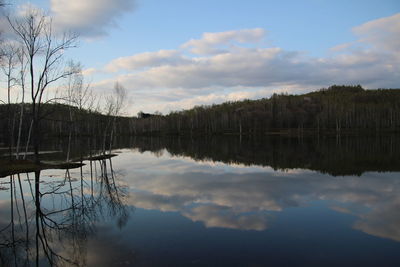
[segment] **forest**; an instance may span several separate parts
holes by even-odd
[[[360,86],[335,86],[301,95],[274,94],[269,98],[265,98],[258,100],[246,100],[207,106],[198,106],[188,110],[172,112],[166,115],[141,113],[136,117],[115,116],[60,103],[43,105],[41,112],[41,125],[39,137],[67,137],[71,135],[76,138],[82,136],[106,140],[109,145],[113,136],[130,135],[191,135],[200,136],[228,134],[241,135],[263,135],[267,134],[294,135],[311,133],[316,134],[375,132],[397,132],[400,128],[400,91],[396,89],[365,90]],[[7,137],[11,136],[16,140],[11,140],[15,145],[18,134],[23,137],[28,137],[32,118],[25,115],[20,123],[19,119],[21,114],[21,103],[11,105],[0,105],[2,140],[7,143]],[[32,104],[24,103],[25,114],[30,114]],[[21,130],[16,126],[22,124]]]
[[[274,94],[270,97],[257,100],[246,100],[207,106],[197,106],[189,110],[173,112],[165,116],[146,114],[145,118],[134,119],[134,128],[135,134],[173,134],[188,135],[232,134],[247,135],[272,134],[336,133],[370,131],[398,131],[400,126],[400,91],[395,89],[388,89],[366,90],[359,85],[354,86],[335,85],[302,95]]]

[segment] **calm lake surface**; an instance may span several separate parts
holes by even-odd
[[[0,266],[48,266],[52,264],[68,266],[211,266],[400,266],[400,138],[393,135],[364,137],[296,138],[269,137],[264,139],[231,137],[207,138],[133,138],[119,142],[116,157],[107,160],[88,162],[82,169],[64,170],[49,170],[0,178]],[[47,158],[65,158],[65,141],[52,141],[47,144],[46,150],[63,151]],[[77,144],[74,153],[83,148]]]

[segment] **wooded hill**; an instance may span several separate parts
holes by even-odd
[[[271,97],[258,100],[248,100],[233,102],[227,102],[222,104],[209,106],[198,106],[189,110],[173,112],[165,116],[147,114],[146,118],[135,119],[134,130],[135,134],[188,134],[197,135],[224,134],[244,134],[248,135],[272,133],[286,134],[290,133],[319,132],[331,132],[340,133],[348,131],[398,131],[400,127],[400,89],[390,89],[365,90],[360,86],[339,86],[335,85],[328,88],[301,95],[275,94]]]
[[[199,135],[232,134],[245,135],[319,133],[339,133],[369,131],[400,131],[400,89],[390,89],[365,90],[360,86],[335,86],[302,95],[275,94],[269,98],[231,102],[208,106],[197,106],[189,110],[172,112],[167,115],[160,115],[141,113],[139,117],[119,117],[107,116],[97,112],[91,112],[62,104],[44,104],[42,108],[41,136],[67,136],[71,134],[75,136],[97,136],[102,139],[106,134],[109,138],[112,131],[114,136],[123,135]],[[20,107],[19,103],[10,105],[0,105],[0,132],[3,142],[7,142],[10,134],[7,129],[13,129],[13,135],[17,136]],[[21,136],[28,137],[31,118],[24,115]],[[29,114],[30,104],[24,104],[25,113]],[[7,118],[11,113],[11,121]]]

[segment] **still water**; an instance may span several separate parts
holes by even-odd
[[[400,139],[395,136],[368,137],[316,138],[293,138],[241,139],[232,137],[203,139],[181,138],[137,138],[123,141],[116,150],[117,156],[106,160],[88,162],[83,168],[68,170],[51,170],[0,178],[0,266],[7,266],[162,266],[400,266]],[[61,143],[53,142],[49,150],[63,150]]]

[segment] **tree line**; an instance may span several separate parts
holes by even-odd
[[[207,106],[197,106],[188,110],[173,112],[164,116],[157,114],[147,114],[134,119],[134,134],[163,134],[198,135],[229,134],[254,135],[273,133],[288,134],[302,134],[306,132],[320,133],[327,133],[331,132],[338,133],[360,131],[398,131],[400,127],[400,90],[390,89],[364,90],[360,85],[352,86],[335,85],[302,95],[274,94],[270,97],[257,100],[246,100]]]
[[[124,97],[124,93],[115,93],[116,100],[109,101],[108,112],[102,112],[97,108],[93,108],[93,100],[84,93],[78,93],[76,98],[71,91],[69,99],[76,99],[65,103],[49,103],[41,105],[41,127],[37,134],[42,138],[51,137],[66,137],[75,141],[87,137],[91,137],[87,142],[91,142],[94,149],[105,151],[110,150],[110,145],[114,143],[117,136],[130,135],[166,135],[205,136],[227,134],[248,136],[269,134],[292,135],[301,135],[309,133],[333,134],[367,132],[397,132],[400,128],[400,91],[396,89],[388,89],[366,90],[359,86],[335,86],[301,95],[275,94],[270,97],[257,100],[246,100],[207,106],[198,106],[188,110],[173,112],[166,115],[145,113],[141,112],[137,117],[126,117],[118,116],[120,110],[115,110]],[[21,116],[21,104],[0,105],[0,126],[4,129],[0,134],[4,143],[10,136],[14,138],[13,144],[17,143],[17,136],[22,136],[21,142],[26,143],[29,138],[32,122],[31,116]],[[32,103],[24,103],[24,112],[31,115]],[[121,88],[117,83],[115,89]],[[5,130],[12,128],[11,132]],[[7,114],[11,114],[11,120]]]

